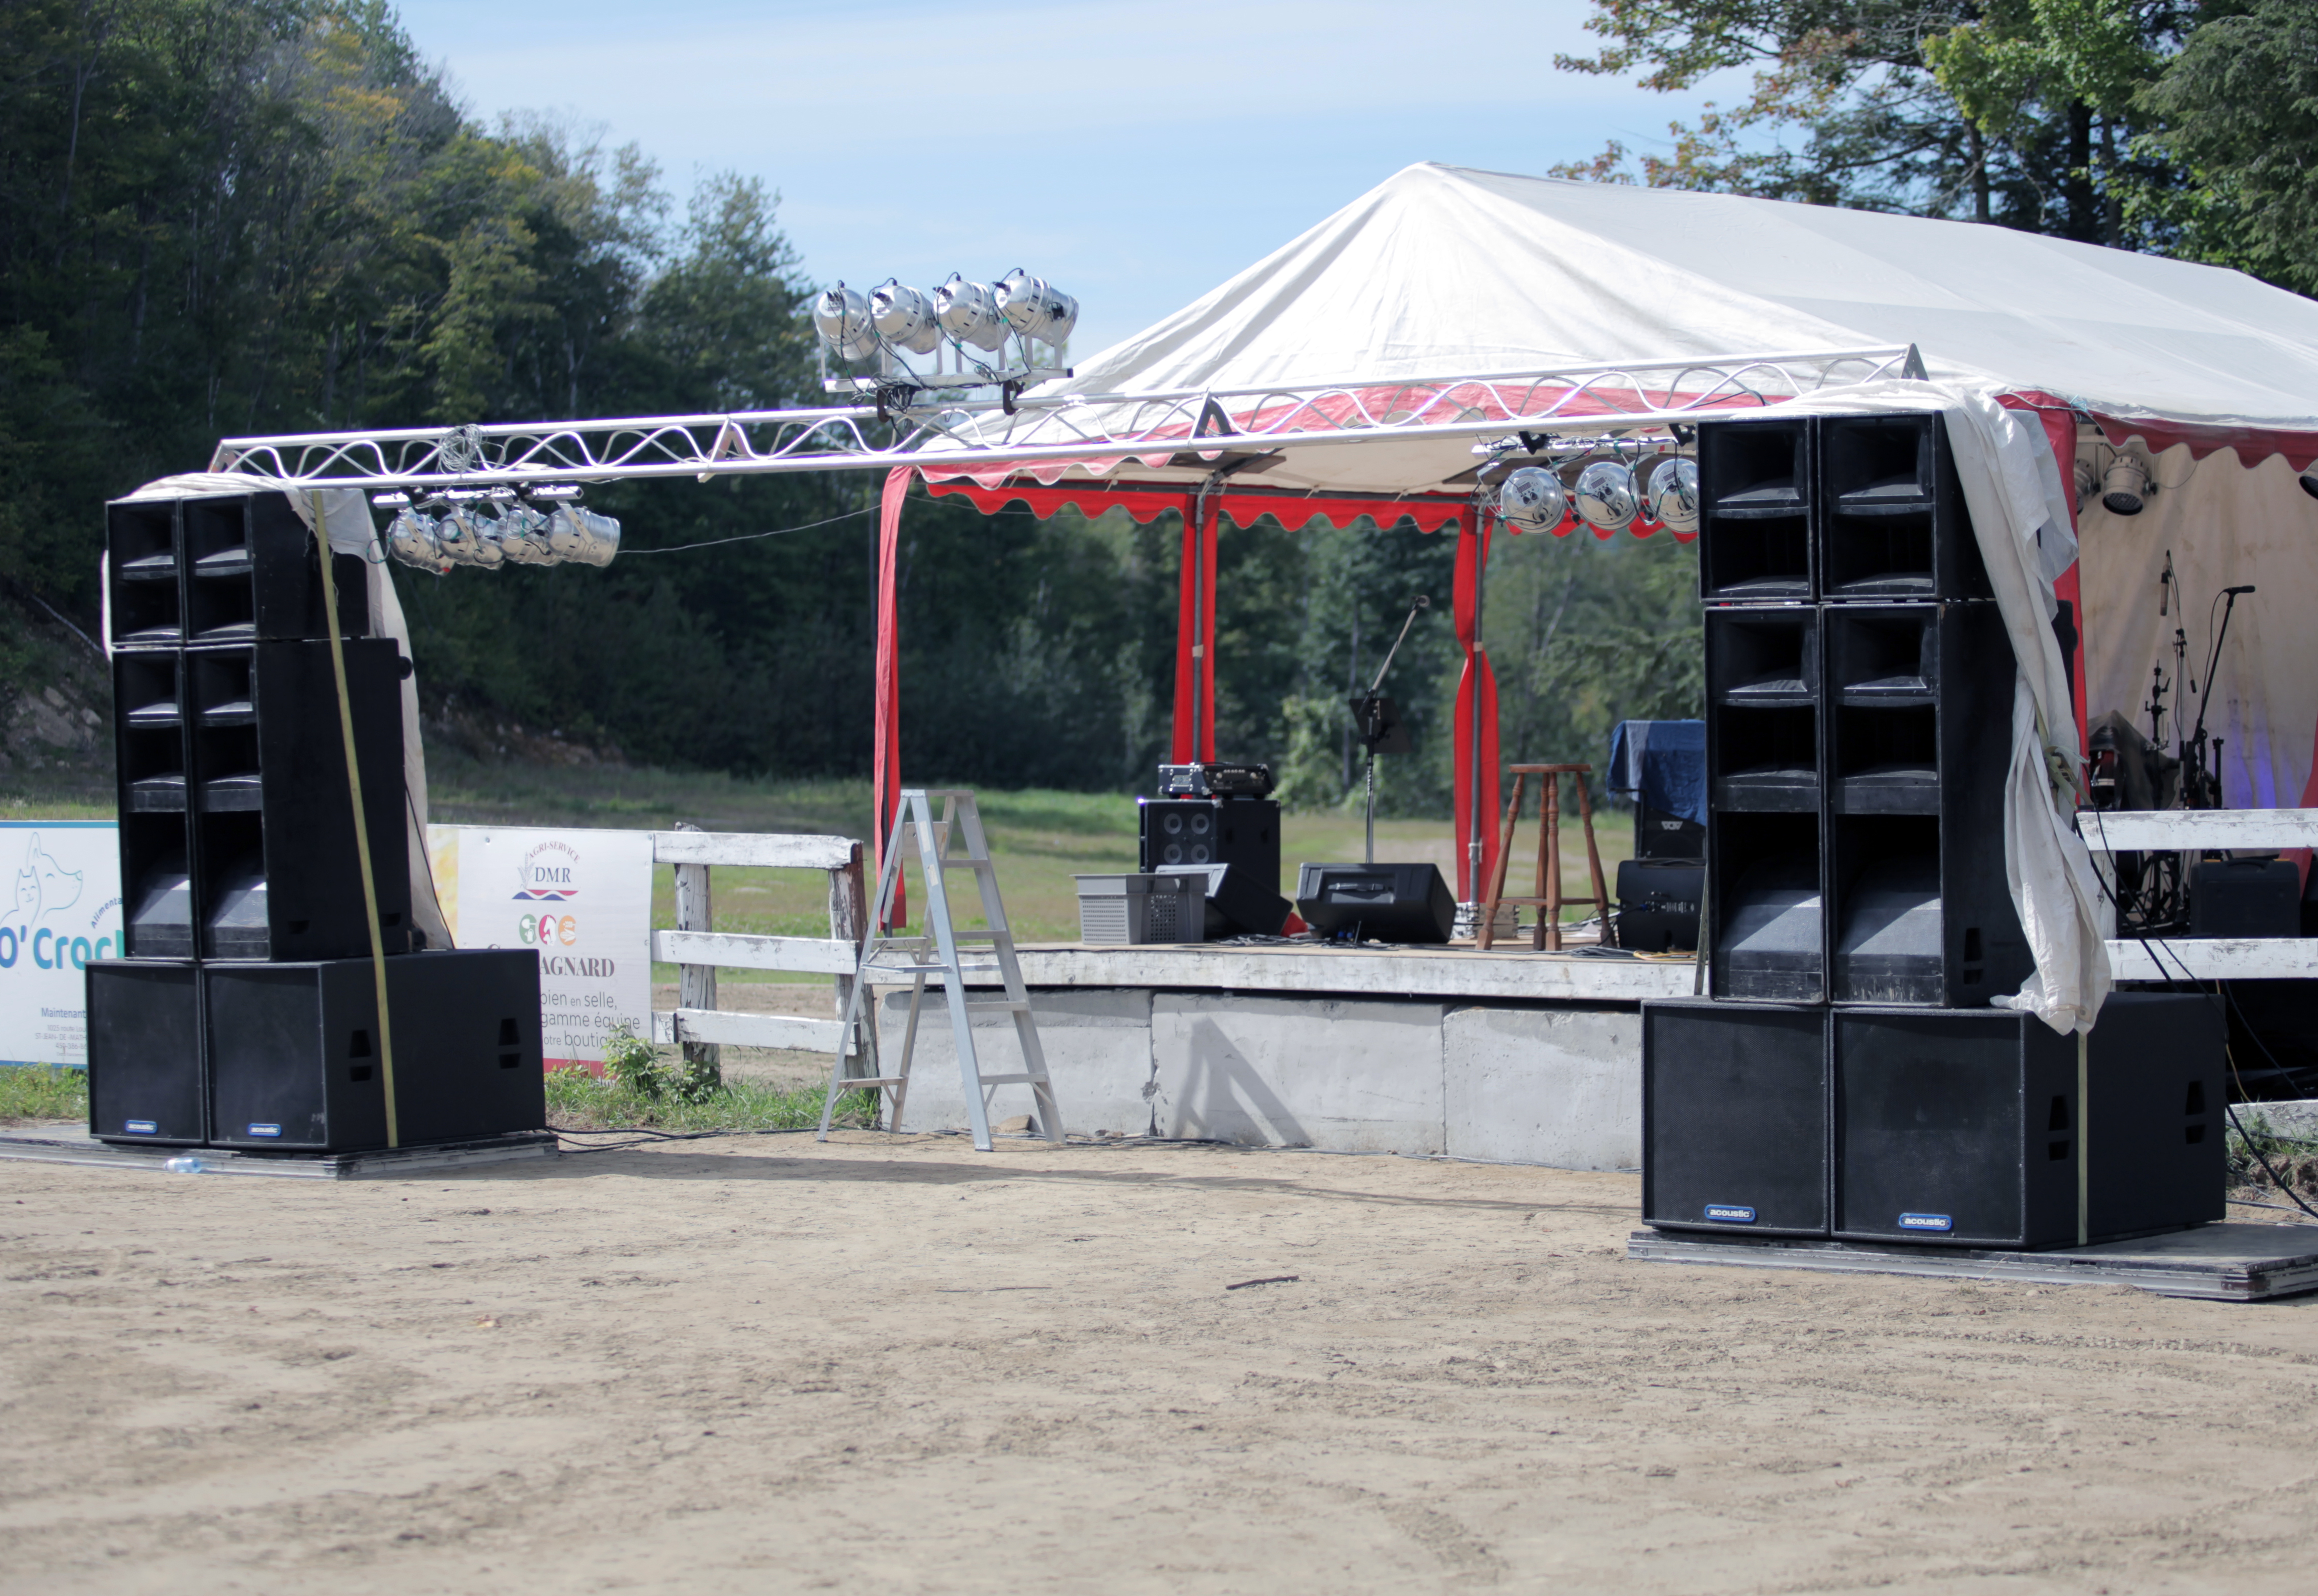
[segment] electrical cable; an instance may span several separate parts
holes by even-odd
[[[819,521],[804,525],[680,545],[650,549],[625,548],[621,552],[629,557],[682,551],[788,534],[815,529],[874,513],[877,507],[867,506]]]

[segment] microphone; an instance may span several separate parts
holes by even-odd
[[[2228,595],[2251,594],[2257,590],[2252,584],[2224,588],[2224,592]]]

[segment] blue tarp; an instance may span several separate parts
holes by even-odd
[[[1704,731],[1703,721],[1624,721],[1613,730],[1606,785],[1612,793],[1635,796],[1653,809],[1703,826],[1707,818]]]

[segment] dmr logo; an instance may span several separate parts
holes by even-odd
[[[519,901],[568,901],[578,894],[576,876],[579,856],[576,850],[562,840],[550,840],[537,845],[526,854],[519,867],[517,889],[513,897]]]

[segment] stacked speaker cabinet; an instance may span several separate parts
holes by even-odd
[[[2113,996],[2094,1036],[2093,1126],[2083,1128],[2074,1044],[2031,1018],[1988,1007],[2035,968],[2007,883],[2002,829],[2016,669],[1938,413],[1704,422],[1699,434],[1709,804],[1710,1003],[1649,1006],[1645,1019],[1645,1205],[1649,1224],[1742,1233],[2031,1248],[2074,1242],[2082,1216],[2099,1235],[2145,1233],[2219,1217],[2220,1037],[2202,999]],[[2093,1150],[2081,1217],[2077,1169],[2089,1133]]]
[[[372,983],[370,920],[346,765],[346,724],[351,721],[381,939],[390,955],[412,951],[400,684],[409,668],[391,640],[368,638],[367,573],[361,557],[322,552],[285,495],[269,491],[175,499],[130,499],[108,507],[107,566],[125,929],[122,960],[91,964],[88,982],[93,1134],[109,1140],[191,1145],[229,1139],[222,1116],[253,1125],[241,1102],[311,1074],[316,1057],[289,1029],[220,1023],[219,1003],[233,1004],[242,967],[262,989],[285,971],[357,970]],[[477,955],[433,954],[397,964],[393,988],[420,1012],[474,983]],[[520,1016],[515,1053],[530,1048],[529,1091],[540,1092],[535,955],[492,955],[530,964],[528,1009],[510,988],[492,1000]],[[336,583],[348,714],[342,718],[323,580]],[[361,1114],[323,1111],[334,1147],[359,1144]],[[481,1066],[509,1050],[477,1045],[447,1056]],[[492,1129],[526,1129],[543,1117],[533,1111]],[[236,1037],[270,1036],[255,1053]],[[417,1018],[425,1043],[440,1040]]]

